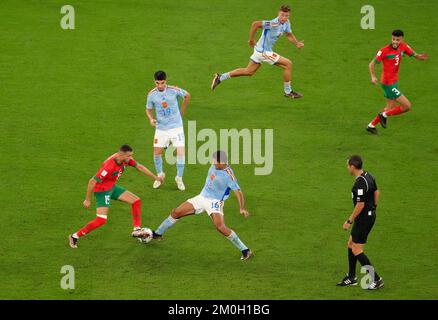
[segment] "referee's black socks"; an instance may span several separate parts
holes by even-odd
[[[379,281],[380,277],[375,270],[367,256],[366,256],[363,251],[362,253],[356,256],[357,260],[359,260],[360,264],[363,266],[369,266],[373,267],[374,271],[374,279]]]
[[[357,258],[353,253],[352,249],[350,247],[348,250],[349,272],[348,275],[351,279],[354,279],[356,275],[356,268]]]

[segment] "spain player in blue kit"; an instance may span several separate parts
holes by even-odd
[[[262,61],[272,65],[277,65],[283,69],[284,91],[284,95],[289,98],[301,98],[302,94],[294,91],[291,84],[292,62],[288,59],[279,55],[273,51],[273,47],[277,40],[284,34],[288,40],[300,49],[304,46],[304,41],[298,41],[292,32],[291,25],[289,19],[291,8],[284,4],[280,9],[277,17],[271,20],[255,21],[252,24],[249,37],[249,46],[254,47],[254,51],[250,58],[248,65],[244,68],[239,68],[223,74],[216,73],[212,81],[211,88],[213,90],[222,82],[230,78],[244,76],[252,76],[260,68]],[[262,34],[257,44],[255,41],[255,36],[258,29],[262,29]]]
[[[185,138],[182,117],[188,105],[190,99],[190,95],[186,90],[173,86],[167,85],[167,77],[165,71],[157,71],[154,75],[155,83],[156,87],[150,91],[147,97],[146,110],[146,114],[151,125],[156,128],[153,145],[154,147],[154,162],[157,173],[157,176],[164,178],[162,154],[165,148],[171,143],[176,149],[177,153],[177,174],[175,178],[178,189],[182,191],[186,189],[182,179],[184,170],[185,160]],[[155,189],[161,187],[162,181],[156,180],[153,185]],[[180,97],[183,101],[180,109],[178,100]],[[155,108],[155,120],[153,112]]]
[[[245,203],[243,194],[237,182],[237,180],[232,170],[228,164],[227,156],[224,151],[216,151],[213,155],[213,164],[210,168],[206,180],[205,185],[200,194],[188,200],[172,211],[153,234],[154,239],[159,240],[163,240],[163,235],[167,229],[173,226],[180,218],[194,214],[199,214],[206,211],[212,220],[217,230],[231,241],[242,253],[241,260],[247,260],[252,256],[252,252],[240,239],[234,231],[225,226],[223,209],[225,200],[228,198],[231,190],[234,192],[239,202],[240,212],[246,219],[250,214],[245,208]]]

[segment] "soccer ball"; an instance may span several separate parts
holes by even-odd
[[[146,228],[142,228],[144,235],[143,237],[137,238],[141,243],[149,243],[153,238],[153,232],[150,228],[144,227]]]

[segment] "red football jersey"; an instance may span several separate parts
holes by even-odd
[[[381,77],[381,83],[385,85],[389,85],[393,84],[398,81],[398,73],[402,57],[406,54],[414,57],[415,53],[410,46],[402,42],[396,50],[390,45],[385,46],[384,48],[380,49],[375,58],[375,61],[378,63],[383,62],[383,69]]]
[[[137,166],[137,162],[133,159],[129,159],[129,160],[123,163],[119,164],[116,161],[117,153],[105,160],[101,167],[94,177],[97,182],[93,192],[100,192],[109,190],[113,188],[116,182],[121,175],[124,171],[127,165],[134,167]]]

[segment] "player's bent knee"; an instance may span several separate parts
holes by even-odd
[[[177,219],[178,219],[182,216],[183,212],[182,210],[178,208],[174,208],[173,210],[172,208],[171,214],[172,218]]]
[[[176,208],[172,209],[171,214],[170,214],[173,218],[177,218],[179,213],[178,210],[179,209],[174,209]]]
[[[292,67],[292,62],[290,60],[286,59],[285,61],[278,65],[284,68],[285,69],[291,69]]]
[[[409,100],[405,99],[401,100],[403,101],[397,101],[400,105],[401,109],[405,112],[410,111],[412,106],[411,102]],[[395,102],[393,107],[397,104]]]

